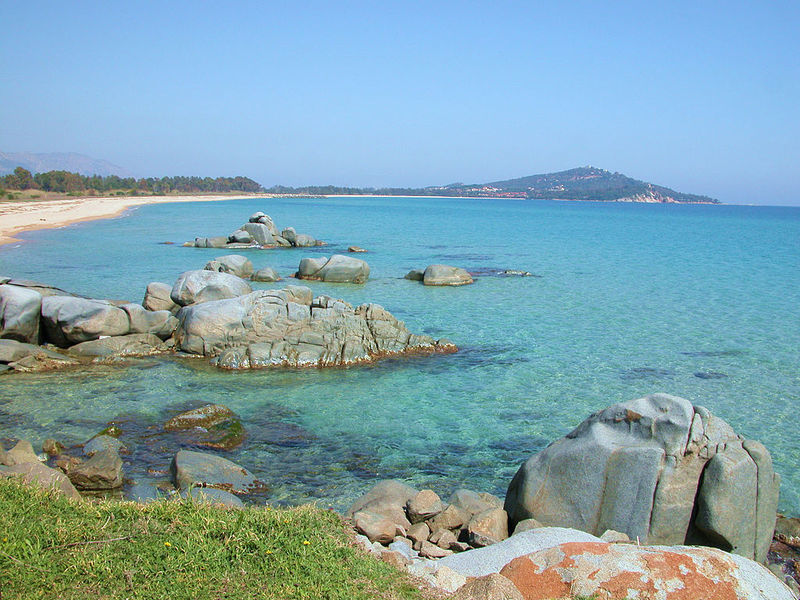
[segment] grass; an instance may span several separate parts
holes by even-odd
[[[28,487],[12,479],[0,480],[0,599],[143,599],[168,598],[172,600],[261,599],[421,599],[425,597],[404,574],[371,557],[352,545],[345,526],[336,514],[309,506],[290,509],[268,509],[253,506],[239,511],[190,502],[166,501],[146,505],[108,500],[75,502],[49,491]]]

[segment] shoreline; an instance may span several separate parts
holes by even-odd
[[[33,201],[18,201],[0,202],[0,246],[24,241],[14,235],[19,233],[44,229],[53,229],[83,222],[117,217],[132,207],[152,204],[190,202],[206,202],[255,198],[307,197],[305,196],[286,196],[269,193],[251,194],[214,194],[210,195],[192,194],[169,196],[148,196],[80,197],[65,199]],[[474,199],[485,200],[508,199],[524,201],[528,199],[478,196],[407,196],[385,195],[347,195],[340,194],[320,196],[327,199],[340,198],[405,198],[452,199]],[[555,200],[567,202],[581,202],[577,200]]]
[[[46,229],[54,229],[77,223],[117,217],[132,207],[152,204],[190,202],[204,202],[256,198],[269,198],[275,196],[267,194],[244,194],[237,194],[154,196],[84,197],[66,199],[33,201],[13,201],[0,203],[0,245],[24,241],[14,236],[22,232]]]

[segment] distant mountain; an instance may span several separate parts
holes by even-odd
[[[720,203],[715,199],[705,196],[681,193],[668,188],[633,179],[624,175],[592,167],[582,167],[560,172],[528,176],[520,178],[481,184],[471,184],[455,183],[443,186],[434,186],[423,188],[359,188],[328,185],[320,186],[289,187],[278,185],[265,190],[269,193],[295,195],[344,195],[441,196],[503,198],[624,202],[669,203]]]
[[[620,173],[615,173],[589,166],[553,173],[534,175],[515,179],[470,185],[458,184],[428,189],[449,191],[456,195],[465,195],[519,197],[535,199],[630,202],[675,203],[719,203],[718,200],[706,196],[683,193],[661,186],[630,178]]]
[[[94,175],[106,176],[115,175],[122,177],[129,177],[133,174],[123,168],[104,160],[92,158],[81,154],[73,153],[10,153],[0,152],[0,175],[11,173],[18,165],[33,173],[41,173],[49,171],[66,171],[89,176]]]

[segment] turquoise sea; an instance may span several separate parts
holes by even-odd
[[[210,402],[226,404],[241,415],[249,434],[244,446],[225,455],[256,473],[270,488],[268,502],[293,504],[312,501],[341,510],[379,478],[397,478],[447,494],[460,485],[501,495],[522,461],[606,405],[659,391],[680,395],[726,419],[740,433],[766,444],[783,479],[780,510],[800,517],[800,208],[582,203],[505,200],[394,198],[334,198],[330,199],[253,199],[140,207],[119,218],[24,234],[24,243],[0,246],[0,274],[46,282],[89,296],[140,301],[148,281],[174,282],[180,272],[200,267],[225,251],[180,247],[186,239],[231,233],[258,209],[272,216],[279,227],[291,226],[330,243],[323,248],[245,251],[256,267],[271,266],[286,276],[294,272],[302,256],[342,253],[353,243],[367,249],[372,278],[363,286],[308,283],[315,293],[340,297],[353,304],[379,302],[415,331],[452,339],[461,349],[457,354],[384,361],[374,366],[326,370],[222,372],[199,360],[147,359],[128,367],[98,367],[91,370],[0,377],[0,439],[27,438],[36,444],[51,436],[71,445],[85,441],[114,419],[121,421],[132,453],[126,459],[128,476],[138,481],[163,478],[175,448],[157,426],[180,410]],[[402,278],[408,270],[432,263],[454,264],[477,274],[476,284],[459,288],[429,288]],[[498,277],[502,269],[527,269],[533,277]]]

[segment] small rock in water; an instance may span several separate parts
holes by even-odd
[[[348,247],[348,252],[355,253],[360,253],[367,252],[367,250],[358,246],[352,246]]]
[[[723,379],[728,377],[728,375],[720,372],[709,371],[707,372],[698,372],[694,373],[694,376],[703,379]]]
[[[648,367],[639,367],[637,368],[632,368],[621,372],[620,377],[625,380],[631,380],[666,377],[672,377],[676,374],[673,370]]]

